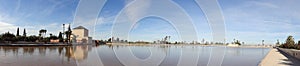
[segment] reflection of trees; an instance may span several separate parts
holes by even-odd
[[[5,47],[3,47],[3,50],[6,56],[7,52],[10,52],[8,51],[10,50]]]
[[[265,53],[265,52],[264,48],[261,48],[262,53],[261,54],[263,57]]]
[[[66,50],[64,51],[66,52],[65,55],[67,58],[69,62],[70,60],[70,59],[73,54],[72,49],[73,51],[73,47],[65,47]]]
[[[18,50],[20,49],[13,47],[11,48],[14,55],[18,55]]]
[[[92,46],[86,45],[82,46],[60,46],[44,47],[46,46],[40,47],[14,47],[4,46],[0,46],[0,51],[1,55],[2,53],[6,55],[12,55],[10,54],[16,55],[20,55],[17,53],[24,53],[21,55],[25,56],[28,55],[32,56],[34,54],[39,54],[37,55],[48,57],[45,55],[50,55],[57,54],[62,57],[67,58],[68,61],[75,60],[83,60],[87,58],[88,54],[88,52],[92,50]],[[54,52],[59,52],[57,53],[52,53]]]
[[[33,55],[33,54],[35,50],[35,48],[33,47],[24,47],[23,50],[23,54],[26,54]]]
[[[57,49],[57,47],[48,47],[50,51],[56,51]]]
[[[4,51],[5,55],[9,52],[11,52],[15,55],[17,55],[19,50],[18,48],[12,47],[0,47],[0,51]]]
[[[64,47],[58,47],[59,56],[60,55],[61,55],[63,51]]]
[[[169,53],[170,51],[170,46],[168,45],[162,45],[158,47],[162,49],[162,51],[164,51],[166,55],[169,55],[168,51]]]
[[[110,44],[106,45],[110,48],[113,48],[113,45]]]
[[[39,53],[41,55],[45,56],[46,54],[46,47],[38,47]]]
[[[240,48],[236,48],[232,51],[234,51],[234,55],[239,56],[240,56],[240,51],[243,49]]]

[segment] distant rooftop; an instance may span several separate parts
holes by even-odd
[[[89,30],[87,29],[86,28],[82,26],[79,26],[72,29],[82,29]]]

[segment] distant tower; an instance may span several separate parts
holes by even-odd
[[[65,24],[63,24],[63,30],[62,34],[63,42],[65,41],[64,38],[65,28]]]
[[[72,33],[75,37],[76,35],[76,42],[79,43],[92,43],[92,37],[89,37],[89,30],[82,26],[78,26],[78,27],[73,28]],[[111,41],[114,42],[114,37],[113,38],[112,36]]]

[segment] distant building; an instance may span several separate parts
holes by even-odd
[[[50,42],[53,43],[59,43],[59,39],[50,39]]]
[[[92,37],[89,37],[89,32],[87,28],[86,30],[86,28],[82,26],[77,26],[79,27],[73,28],[72,33],[71,39],[74,44],[74,42],[79,43],[92,43]]]

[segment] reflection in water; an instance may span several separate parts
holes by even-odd
[[[89,50],[90,50],[92,49],[87,46],[89,45],[84,45],[86,46],[68,46],[52,47],[6,47],[0,46],[1,56],[3,52],[5,56],[8,54],[19,55],[19,53],[23,53],[21,55],[25,56],[29,56],[34,55],[35,51],[36,52],[40,53],[37,55],[41,56],[45,56],[47,53],[48,52],[54,52],[58,51],[59,55],[64,55],[66,58],[71,59],[80,60],[84,60],[87,56]]]
[[[85,45],[80,45],[78,46],[62,46],[40,47],[18,47],[4,46],[0,46],[0,66],[93,66],[97,65],[112,66],[121,66],[125,65],[115,56],[114,50],[121,50],[124,48],[131,48],[133,55],[140,59],[146,59],[152,55],[151,50],[156,50],[163,53],[158,54],[166,57],[163,60],[159,65],[162,66],[175,66],[179,63],[180,57],[185,54],[181,53],[184,52],[190,54],[194,54],[198,52],[199,54],[197,66],[206,66],[208,62],[210,54],[211,49],[217,47],[209,46],[203,46],[181,45],[101,45],[97,46]],[[266,48],[230,48],[228,47],[226,52],[222,66],[244,66],[242,65],[256,66],[259,62],[266,54],[270,50]],[[127,61],[133,61],[133,59],[128,58]],[[182,57],[185,58],[196,58],[194,57]],[[191,62],[190,60],[185,62]]]
[[[80,46],[68,46],[42,47],[18,47],[4,46],[0,46],[0,57],[1,55],[0,62],[0,66],[11,66],[9,65],[16,66],[24,65],[27,66],[36,66],[40,65],[47,66],[72,66],[76,65],[76,61],[80,61],[86,59],[88,55],[88,52],[92,49],[91,46],[87,45],[84,45]],[[40,62],[38,63],[35,62]],[[57,62],[58,61],[60,62]],[[7,62],[9,63],[6,63]]]
[[[142,51],[146,51],[150,49],[157,49],[164,52],[163,54],[159,54],[162,55],[166,55],[166,56],[163,61],[164,62],[161,62],[160,66],[176,66],[179,62],[181,54],[181,52],[186,52],[190,54],[196,53],[197,52],[201,52],[199,53],[198,64],[196,65],[201,66],[206,66],[208,62],[210,54],[211,48],[216,48],[212,46],[198,46],[178,45],[103,45],[98,48],[98,51],[101,59],[104,65],[105,66],[121,66],[123,65],[115,55],[113,50],[122,50],[119,48],[124,48],[128,47],[132,48],[133,55],[137,56],[137,58],[143,59],[144,58],[149,56],[149,53],[139,52]],[[259,62],[266,54],[269,50],[268,48],[232,48],[228,47],[226,51],[225,57],[222,65],[225,66],[238,66],[242,65],[257,66],[257,65]],[[193,57],[183,57],[186,58],[195,58]],[[126,60],[129,61],[131,61],[131,59]],[[185,49],[184,50],[184,51],[181,50]],[[141,57],[143,57],[143,58],[139,58]],[[186,61],[189,62],[191,61]]]

